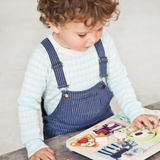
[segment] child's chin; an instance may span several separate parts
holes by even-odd
[[[84,47],[84,48],[79,51],[83,52],[86,51],[91,47]]]

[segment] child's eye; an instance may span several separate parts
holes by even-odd
[[[82,38],[86,36],[86,34],[82,35],[77,35]]]

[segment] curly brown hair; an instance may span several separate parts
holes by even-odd
[[[65,25],[66,22],[74,21],[77,22],[83,22],[85,26],[90,27],[94,27],[99,20],[102,24],[108,22],[109,25],[109,20],[117,20],[119,16],[120,11],[116,8],[119,4],[120,3],[115,0],[36,0],[38,1],[38,5],[37,10],[41,13],[40,20],[47,28],[51,28],[50,27],[48,22],[52,22],[56,25]],[[91,22],[89,24],[87,23],[90,18]]]

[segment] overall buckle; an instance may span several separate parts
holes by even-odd
[[[59,61],[59,62],[52,64],[52,69],[55,71],[63,67],[63,63]]]
[[[100,63],[107,63],[108,61],[107,57],[100,57],[99,60]]]

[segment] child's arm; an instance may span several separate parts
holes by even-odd
[[[21,131],[21,136],[23,144],[26,146],[28,153],[28,158],[40,149],[48,147],[43,141],[43,135],[41,134],[39,120],[39,114],[41,99],[43,93],[46,87],[46,80],[48,75],[47,70],[47,62],[45,54],[44,55],[42,51],[41,53],[41,44],[35,51],[30,58],[26,73],[25,74],[24,81],[22,86],[20,95],[18,100],[19,104],[19,119]]]
[[[133,122],[133,120],[135,120],[134,123],[135,125],[140,127],[141,126],[138,120],[140,118],[142,120],[150,126],[150,128],[152,128],[146,119],[149,117],[153,119],[154,119],[155,125],[156,127],[157,125],[157,118],[151,116],[147,116],[145,111],[144,111],[140,102],[138,102],[133,88],[127,76],[127,73],[125,68],[121,62],[121,61],[117,52],[116,48],[112,39],[107,33],[106,35],[107,39],[103,42],[108,42],[103,44],[105,45],[106,43],[107,52],[108,50],[108,55],[106,55],[108,58],[108,73],[107,82],[109,87],[113,93],[116,100],[118,104],[128,118]],[[145,117],[144,115],[145,113]]]

